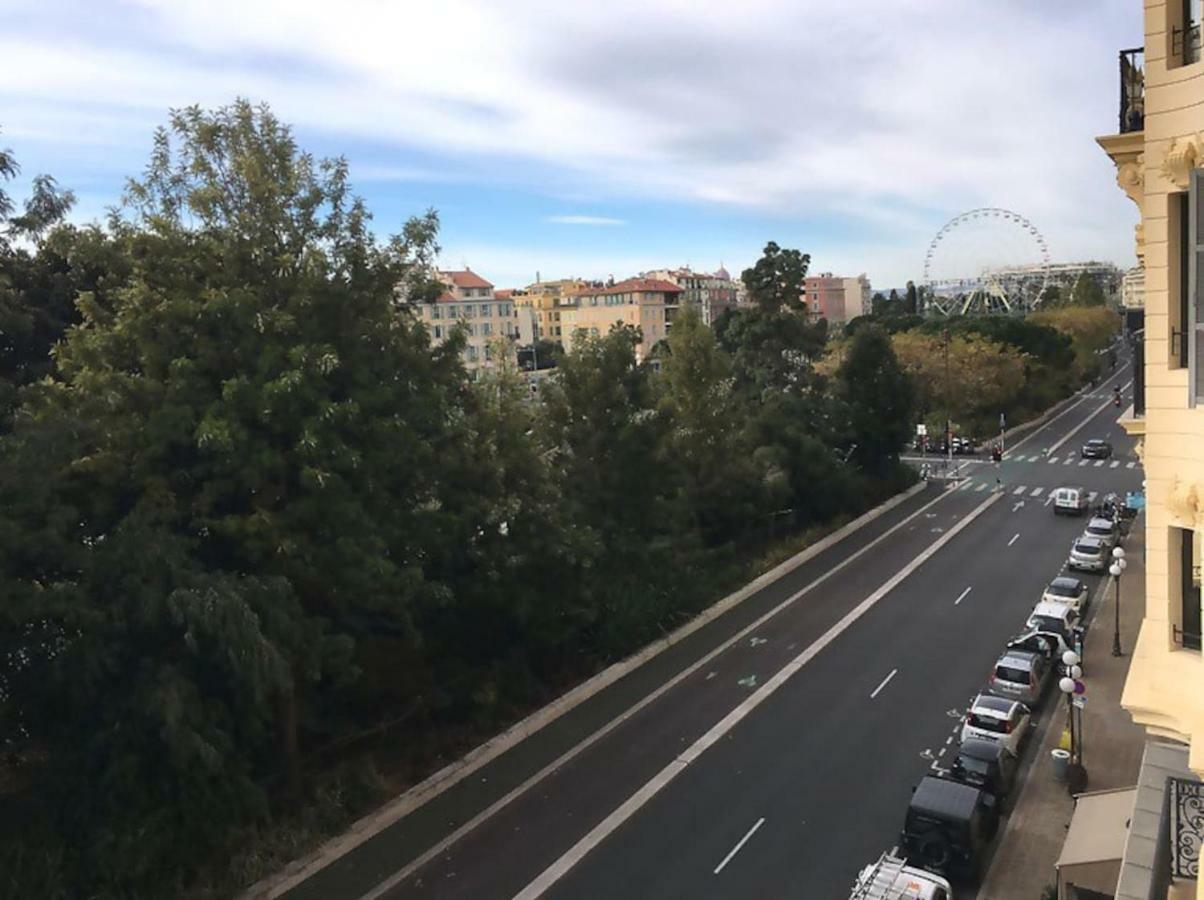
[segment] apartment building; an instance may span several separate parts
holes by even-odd
[[[803,299],[809,317],[816,319],[823,318],[834,324],[842,323],[871,312],[871,284],[864,273],[852,278],[836,276],[831,273],[823,273],[816,276],[808,276],[805,280]]]
[[[495,352],[519,339],[519,323],[512,299],[495,297],[494,286],[475,272],[467,269],[459,271],[441,271],[436,274],[447,290],[435,302],[415,304],[415,309],[430,333],[433,343],[437,345],[448,339],[456,326],[462,323],[468,333],[462,359],[471,374],[493,366]]]
[[[538,280],[515,294],[514,301],[517,307],[533,310],[537,337],[541,339],[562,343],[563,335],[561,317],[561,310],[563,306],[571,305],[571,298],[576,292],[599,284],[576,278],[567,278],[548,281]]]
[[[1204,772],[1204,659],[1201,655],[1201,546],[1204,542],[1204,168],[1204,65],[1200,58],[1200,10],[1198,0],[1144,0],[1144,47],[1120,51],[1120,114],[1117,132],[1096,139],[1117,166],[1117,183],[1141,213],[1135,236],[1140,271],[1131,283],[1144,283],[1144,330],[1135,348],[1134,405],[1120,421],[1129,433],[1139,436],[1145,472],[1146,605],[1121,703],[1150,736],[1123,862],[1117,897],[1195,898],[1204,792],[1198,776]],[[1166,759],[1180,759],[1179,769],[1167,768]]]
[[[713,273],[695,272],[687,267],[672,269],[662,269],[641,273],[641,278],[665,281],[680,287],[682,291],[677,300],[678,304],[688,303],[698,307],[704,323],[711,325],[728,309],[735,308],[740,302],[740,287],[722,265]],[[671,306],[666,309],[669,327],[677,306]]]
[[[683,289],[669,281],[647,278],[632,278],[608,286],[585,288],[572,296],[573,305],[560,308],[564,345],[571,349],[572,336],[579,331],[596,336],[606,334],[615,323],[623,323],[640,329],[643,339],[636,349],[637,360],[643,360],[655,345],[666,336],[668,327],[667,310],[676,307]]]

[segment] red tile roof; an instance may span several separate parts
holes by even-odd
[[[682,288],[668,281],[656,279],[631,278],[607,287],[588,288],[575,292],[574,296],[598,296],[640,292],[654,292],[676,294],[683,293]]]
[[[511,299],[514,293],[514,289],[501,289],[493,291],[495,299]]]
[[[460,271],[444,271],[440,273],[443,277],[459,288],[493,288],[492,284],[475,273],[468,269]]]

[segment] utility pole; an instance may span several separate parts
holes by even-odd
[[[945,432],[947,460],[946,473],[948,477],[952,472],[952,443],[950,409],[951,399],[949,367],[950,333],[947,325],[944,331],[944,348],[946,424]]]

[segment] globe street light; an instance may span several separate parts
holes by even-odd
[[[1060,679],[1057,687],[1066,695],[1068,720],[1070,735],[1070,752],[1072,764],[1078,762],[1076,733],[1073,709],[1073,701],[1076,685],[1075,679],[1067,675]],[[1072,655],[1072,651],[1067,651],[1067,655]]]
[[[1117,657],[1122,655],[1120,640],[1120,577],[1127,566],[1124,549],[1117,547],[1112,550],[1113,561],[1108,571],[1114,579],[1116,588],[1115,595],[1114,637],[1112,649],[1112,656]]]

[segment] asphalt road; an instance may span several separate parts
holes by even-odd
[[[1057,574],[1083,521],[1055,517],[1045,503],[1052,488],[1074,482],[1098,493],[1136,489],[1143,476],[1132,455],[1132,443],[1115,424],[1109,384],[1017,442],[1002,465],[968,465],[969,479],[952,488],[932,487],[785,577],[422,808],[286,894],[290,899],[337,898],[684,897],[845,897],[858,869],[895,843],[912,785],[933,765],[939,765],[960,717],[1008,637],[1017,630],[1046,582]],[[454,831],[700,659],[703,663],[411,872],[406,867]],[[1102,465],[1079,465],[1076,448],[1089,437],[1110,438],[1118,453]],[[723,642],[785,602],[782,609],[726,648]]]

